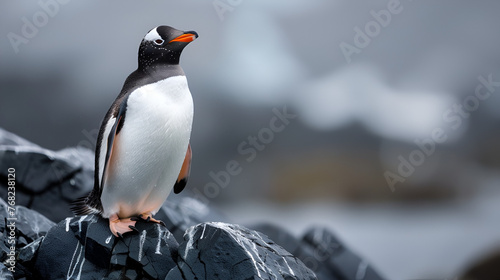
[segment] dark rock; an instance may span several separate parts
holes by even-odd
[[[382,279],[366,261],[364,261],[347,248],[327,229],[319,227],[311,229],[307,232],[302,240],[297,238],[282,228],[269,224],[259,224],[251,227],[254,229],[266,234],[267,236],[297,257],[309,268],[314,271],[319,280],[355,279],[366,280],[372,280]]]
[[[117,238],[110,232],[107,219],[93,215],[68,218],[51,229],[44,238],[40,246],[34,267],[35,272],[43,279],[64,279],[73,277],[83,279],[163,279],[171,269],[176,265],[174,261],[177,257],[177,249],[178,245],[172,234],[164,227],[158,224],[138,221],[136,227],[139,232],[126,233],[123,238]]]
[[[91,222],[96,220],[88,219],[86,220],[78,218],[72,218],[59,223],[48,232],[38,250],[38,255],[35,261],[34,269],[34,273],[37,274],[39,279],[65,279],[72,276],[83,275],[91,277],[104,277],[106,271],[100,269],[90,261],[86,261],[85,256],[85,247],[76,236],[73,230],[90,226]],[[80,238],[84,238],[83,234]]]
[[[37,212],[26,208],[22,206],[16,206],[12,207],[0,198],[0,225],[0,262],[8,261],[6,269],[13,266],[15,267],[13,275],[17,279],[31,276],[32,261],[36,254],[37,243],[55,224]],[[12,246],[15,250],[11,250]]]
[[[109,230],[108,220],[95,215],[67,218],[72,215],[68,204],[77,198],[86,195],[93,187],[94,154],[91,150],[80,148],[70,148],[55,152],[44,149],[0,128],[0,180],[0,197],[7,198],[6,186],[8,169],[15,168],[16,186],[15,211],[9,211],[9,205],[0,198],[0,279],[210,279],[316,279],[315,275],[306,265],[316,272],[319,279],[380,279],[369,265],[340,244],[330,232],[319,228],[311,231],[301,240],[281,229],[270,225],[257,228],[269,235],[276,243],[261,233],[236,225],[227,224],[228,219],[198,200],[183,196],[170,196],[155,217],[165,222],[166,228],[158,224],[138,221],[136,227],[138,232],[126,233],[123,239],[114,237]],[[15,216],[15,252],[11,253],[9,241],[10,230],[6,226],[7,219]],[[17,264],[15,273],[8,270],[9,255]],[[176,238],[184,241],[179,248]]]
[[[302,241],[304,251],[309,253],[304,256],[298,255],[307,265],[319,274],[322,275],[322,279],[345,279],[368,280],[376,280],[383,279],[367,262],[356,255],[347,248],[326,228],[317,227],[310,230],[306,233]],[[307,251],[304,249],[309,248]]]
[[[10,271],[8,269],[4,264],[0,262],[0,279],[5,280],[13,280],[15,279],[13,273]]]
[[[10,206],[7,202],[0,198],[0,217],[4,217],[6,219],[0,219],[0,236],[6,234],[5,230],[9,230],[5,227],[13,221],[15,224],[15,232],[16,244],[24,246],[47,233],[49,229],[56,224],[35,211],[28,209],[23,206]]]
[[[37,255],[38,249],[44,237],[43,236],[28,245],[23,247],[19,251],[19,253],[17,258],[16,271],[15,275],[18,280],[20,275],[21,275],[28,279],[36,279],[36,277],[33,273],[35,260]]]
[[[286,230],[278,226],[272,224],[266,223],[256,224],[248,227],[266,235],[275,242],[294,255],[297,256],[296,253],[300,252],[302,247],[300,243],[301,241]]]
[[[74,200],[87,194],[93,187],[94,153],[88,149],[79,147],[69,148],[54,152],[40,147],[0,128],[0,178],[5,178],[0,181],[0,197],[6,199],[7,195],[6,187],[8,168],[15,168],[16,196],[16,204],[25,206],[39,212],[54,222],[58,222],[68,216],[73,216],[68,204]]]
[[[180,195],[170,195],[165,202],[160,210],[154,217],[164,222],[169,230],[175,237],[178,240],[182,240],[187,229],[195,225],[205,222],[229,222],[229,219],[223,215],[200,201],[193,198]]]
[[[179,258],[176,267],[170,271],[165,280],[178,279],[265,279],[316,279],[314,273],[310,270],[298,259],[264,235],[238,225],[219,223],[205,223],[189,228],[184,237],[184,241],[179,247]]]
[[[500,248],[497,247],[493,252],[490,252],[486,255],[484,255],[474,261],[472,264],[468,265],[462,277],[458,279],[470,279],[479,280],[500,279]]]
[[[302,240],[294,236],[283,228],[270,224],[265,223],[252,226],[250,227],[253,229],[263,233],[275,242],[301,260],[309,269],[313,270],[319,280],[339,280],[339,278],[328,270],[320,269],[317,253],[308,244],[304,244]]]

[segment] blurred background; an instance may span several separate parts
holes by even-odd
[[[429,2],[404,0],[350,1],[221,0],[209,1],[92,1],[0,1],[0,126],[44,147],[56,150],[71,146],[93,148],[102,117],[119,92],[125,79],[137,67],[137,49],[142,38],[154,26],[166,24],[179,29],[197,31],[201,36],[186,48],[181,59],[195,103],[195,117],[191,143],[194,153],[190,181],[186,194],[206,201],[240,224],[269,221],[300,235],[311,225],[325,225],[388,279],[449,278],[460,275],[476,262],[500,249],[500,187],[500,129],[500,70],[500,40],[498,34],[500,3],[495,1],[449,1]]]

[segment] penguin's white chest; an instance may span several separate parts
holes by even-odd
[[[127,217],[147,212],[156,213],[166,199],[177,179],[188,148],[193,118],[193,103],[185,76],[175,76],[140,88],[131,93],[127,101],[127,108],[122,129],[115,137],[112,155],[106,172],[101,199],[104,211],[103,216],[108,217],[112,214],[117,213],[119,217]]]

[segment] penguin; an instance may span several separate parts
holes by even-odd
[[[184,48],[199,36],[195,31],[181,31],[168,26],[159,26],[150,30],[145,36],[140,44],[138,55],[138,68],[128,76],[121,91],[102,121],[97,140],[95,157],[94,188],[88,195],[75,201],[72,208],[75,215],[98,214],[109,220],[110,231],[118,237],[127,232],[136,231],[135,224],[139,219],[158,223],[162,222],[153,218],[172,190],[177,194],[185,188],[190,171],[192,153],[190,143],[193,118],[193,102],[185,74],[179,63],[180,57]]]

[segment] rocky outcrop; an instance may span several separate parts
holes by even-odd
[[[94,153],[87,149],[79,147],[65,149],[58,151],[47,150],[0,128],[0,178],[7,178],[8,168],[15,168],[16,195],[15,193],[16,205],[21,205],[37,211],[54,222],[58,222],[65,218],[73,215],[69,206],[72,201],[87,194],[93,188]],[[6,198],[7,194],[6,180],[0,180],[0,197]]]
[[[237,280],[252,279],[275,279],[280,280],[305,279],[317,279],[313,272],[306,267],[300,260],[262,234],[238,225],[222,223],[204,223],[190,228],[184,236],[184,241],[179,248],[179,256],[177,267],[171,270],[165,280],[186,279],[233,279]]]
[[[110,233],[107,219],[94,215],[73,217],[69,208],[69,202],[90,192],[93,184],[93,152],[82,148],[69,148],[56,152],[44,149],[0,128],[0,179],[0,235],[0,279],[230,279],[343,279],[376,280],[381,279],[369,265],[343,246],[329,231],[319,228],[313,229],[300,240],[281,229],[271,226],[256,228],[264,233],[249,229],[231,222],[223,215],[192,198],[179,196],[167,200],[155,217],[165,222],[166,226],[138,220],[136,227],[138,231],[125,234],[122,238],[117,238]],[[7,204],[7,180],[9,168],[15,168],[15,206]],[[15,222],[15,226],[9,226],[11,222]],[[318,259],[318,252],[322,253]]]

